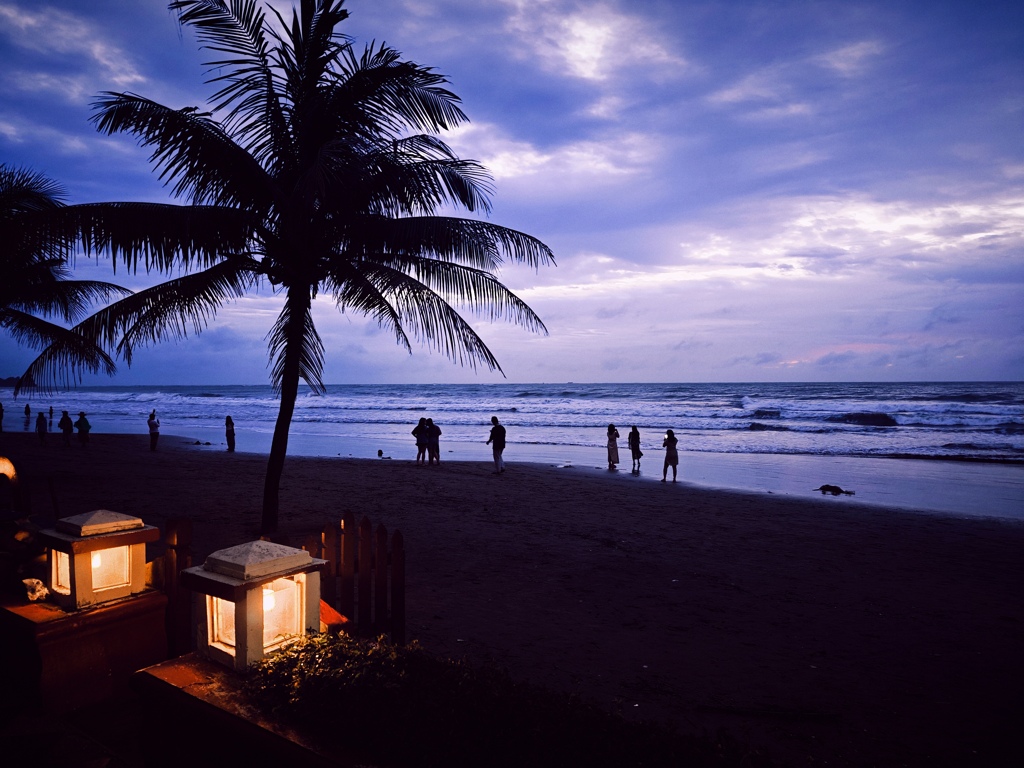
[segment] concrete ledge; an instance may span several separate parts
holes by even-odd
[[[189,765],[243,765],[247,768],[261,766],[302,766],[306,768],[372,768],[372,764],[343,753],[329,738],[319,741],[265,717],[247,702],[241,691],[242,677],[230,670],[193,654],[189,654],[139,671],[134,677],[132,685],[146,710],[146,722],[152,724],[151,744],[160,744],[161,754],[146,763],[156,768]]]

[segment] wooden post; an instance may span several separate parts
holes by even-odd
[[[382,524],[377,525],[375,540],[374,598],[374,627],[376,633],[387,632],[389,628],[388,615],[388,539],[386,527]]]
[[[405,604],[405,562],[404,539],[400,531],[396,530],[393,535],[391,557],[391,638],[393,643],[397,645],[404,645],[406,641]]]
[[[337,606],[340,613],[353,620],[355,619],[354,606],[356,547],[357,535],[354,514],[350,511],[345,513],[342,522],[342,539],[341,546],[342,570],[340,582],[340,598]]]
[[[163,559],[164,569],[163,577],[164,591],[168,598],[167,609],[167,636],[168,652],[171,657],[179,656],[191,652],[192,648],[191,608],[192,604],[192,592],[180,588],[179,577],[181,570],[191,567],[192,521],[186,518],[175,518],[167,520],[164,538],[166,549]]]
[[[358,597],[358,630],[362,633],[368,632],[372,625],[371,601],[372,571],[372,525],[368,517],[364,516],[359,527]]]
[[[327,564],[322,572],[321,583],[321,596],[323,600],[333,607],[337,605],[337,581],[339,552],[338,554],[339,534],[338,528],[332,524],[327,524],[323,529],[321,539],[323,546],[322,558],[326,560]]]

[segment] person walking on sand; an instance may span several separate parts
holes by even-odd
[[[428,444],[428,439],[426,422],[426,418],[421,417],[411,433],[415,437],[417,450],[416,464],[421,465],[426,463]]]
[[[235,433],[234,424],[231,416],[227,415],[225,421],[225,429],[227,445],[227,452],[235,452]]]
[[[149,431],[150,445],[150,450],[155,452],[159,436],[159,432],[160,422],[156,415],[155,408],[150,414],[147,421]]]
[[[79,413],[79,418],[75,421],[73,426],[78,430],[78,435],[80,443],[84,448],[88,443],[91,426],[86,417],[86,413],[84,411]]]
[[[617,440],[619,433],[614,424],[609,424],[607,431],[607,443],[608,465],[609,471],[614,470],[619,462],[619,457],[617,444]]]
[[[442,433],[441,429],[435,424],[431,418],[426,418],[427,452],[428,464],[440,464],[440,459],[439,438]]]
[[[65,446],[70,446],[71,442],[71,436],[74,429],[74,425],[67,410],[64,410],[58,423],[58,427],[62,433],[62,441]]]
[[[492,426],[489,437],[485,444],[492,444],[493,459],[495,467],[495,474],[502,474],[505,470],[505,465],[503,459],[503,452],[506,442],[506,431],[504,426],[500,425],[498,418],[493,415],[491,419]]]
[[[43,411],[39,411],[37,415],[35,426],[35,430],[39,438],[40,444],[45,445],[47,429],[47,422],[46,417]]]
[[[628,436],[628,444],[631,454],[633,465],[632,470],[633,474],[639,474],[640,470],[640,460],[643,455],[640,446],[640,435],[637,426],[633,425]]]
[[[676,482],[677,474],[678,458],[677,445],[678,441],[672,429],[668,429],[663,442],[666,452],[663,469],[663,475],[662,482],[666,482],[668,469],[671,465],[673,474],[673,482]]]

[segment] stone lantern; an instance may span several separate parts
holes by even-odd
[[[77,610],[135,595],[146,590],[146,543],[159,539],[160,533],[156,527],[145,525],[139,518],[106,510],[98,510],[57,520],[55,528],[40,531],[39,540],[49,548],[47,557],[48,585],[53,601],[65,610]]]
[[[284,646],[297,637],[320,630],[320,570],[327,562],[313,557],[306,551],[266,541],[255,541],[215,552],[208,556],[204,565],[181,571],[181,585],[195,592],[194,613],[197,651],[204,656],[239,671],[243,671],[269,653]]]

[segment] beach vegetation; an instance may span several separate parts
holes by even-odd
[[[91,306],[131,293],[126,289],[108,282],[72,279],[69,258],[73,251],[71,241],[46,226],[46,217],[63,207],[66,194],[58,183],[40,172],[3,164],[0,170],[0,327],[20,344],[42,352],[14,384],[15,396],[23,387],[46,391],[78,382],[85,372],[112,374],[116,371],[115,361],[100,344],[70,326],[87,317]]]
[[[63,213],[61,234],[75,237],[86,253],[105,252],[127,267],[172,278],[135,294],[91,318],[90,335],[130,363],[134,347],[201,333],[223,305],[267,285],[281,300],[281,309],[267,335],[272,383],[281,399],[264,484],[261,531],[272,535],[278,528],[279,488],[300,381],[322,394],[325,346],[313,320],[313,302],[321,293],[331,297],[339,310],[370,317],[411,352],[413,339],[463,365],[502,371],[496,358],[463,315],[509,321],[534,332],[547,332],[539,316],[499,281],[495,273],[505,262],[537,267],[555,263],[550,249],[535,237],[483,220],[490,209],[491,177],[478,162],[459,158],[439,136],[468,120],[444,76],[379,43],[359,48],[338,28],[348,16],[343,0],[302,0],[289,15],[256,0],[178,0],[169,4],[212,57],[208,82],[217,88],[205,110],[195,106],[170,107],[133,93],[104,92],[95,103],[93,119],[100,133],[134,135],[173,195],[186,203],[115,202],[68,206]],[[438,215],[462,211],[474,217]]]
[[[775,764],[763,753],[751,750],[724,733],[689,735],[663,724],[632,720],[583,697],[516,680],[503,668],[444,658],[429,653],[416,643],[401,646],[345,635],[316,634],[301,639],[252,666],[243,689],[254,705],[275,719],[287,722],[324,749],[340,749],[350,756],[374,765],[454,768],[460,766],[561,768],[572,766],[628,768],[632,766],[767,766]]]

